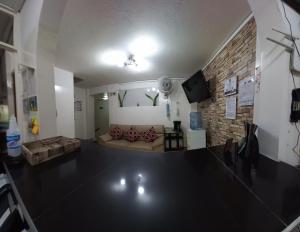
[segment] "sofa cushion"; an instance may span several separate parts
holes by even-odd
[[[100,136],[99,136],[102,142],[107,142],[111,140],[112,140],[112,136],[110,134],[106,133],[107,134],[104,134]]]
[[[163,135],[159,135],[157,139],[151,143],[148,143],[152,146],[152,150],[153,149],[158,146],[163,146],[164,144],[164,136]]]
[[[143,141],[136,141],[132,143],[129,143],[128,147],[134,149],[143,150],[147,150],[151,151],[152,149],[152,145],[149,143],[147,143]]]
[[[147,130],[153,128],[155,129],[153,130],[155,130],[157,134],[163,134],[164,132],[164,128],[163,126],[155,125],[136,125],[134,126],[138,131],[138,132],[142,133]]]
[[[134,128],[140,133],[141,133],[153,127],[155,130],[157,134],[164,134],[164,126],[162,125],[132,125],[116,124],[112,124],[111,123],[110,128],[118,127],[122,129],[124,133],[126,130],[127,132],[130,128]]]
[[[142,136],[145,142],[148,143],[155,141],[158,137],[158,135],[157,135],[155,130],[152,126],[151,128],[143,132]]]
[[[134,128],[132,126],[126,133],[126,139],[130,142],[134,142],[138,140],[140,136],[139,132]]]
[[[107,142],[107,144],[119,147],[128,147],[130,143],[126,140],[122,139],[120,140],[112,140]]]
[[[119,127],[114,127],[110,129],[110,136],[111,136],[113,140],[118,140],[122,138],[123,134],[123,132],[121,128]]]

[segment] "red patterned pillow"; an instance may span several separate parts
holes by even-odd
[[[138,140],[140,136],[139,132],[134,128],[131,127],[126,133],[126,138],[129,142],[133,142]]]
[[[118,140],[122,138],[123,134],[123,133],[122,129],[118,127],[115,127],[110,130],[110,134],[113,140]]]
[[[157,135],[155,130],[152,126],[151,128],[145,131],[142,136],[145,142],[148,143],[155,141],[158,137],[158,135]]]

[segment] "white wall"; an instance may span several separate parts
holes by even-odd
[[[42,139],[55,136],[57,135],[56,122],[56,106],[54,84],[55,83],[54,78],[55,48],[56,50],[56,34],[50,32],[41,27],[40,26],[39,31],[37,49],[37,67],[36,71],[37,79],[38,110],[39,110],[40,124],[40,138]]]
[[[87,101],[86,99],[87,91],[86,89],[75,87],[74,90],[74,101],[81,101],[82,111],[76,111],[74,112],[75,124],[75,137],[78,138],[82,139],[86,139],[88,138],[87,133],[87,120],[86,116],[87,112],[87,104],[86,106]]]
[[[155,107],[151,106],[127,107],[119,107],[118,99],[117,94],[110,96],[109,101],[109,115],[110,123],[124,124],[147,125],[162,124],[169,127],[173,127],[173,120],[180,120],[182,123],[182,127],[185,131],[185,129],[189,128],[189,114],[191,111],[191,106],[189,103],[181,86],[183,79],[173,80],[176,87],[170,96],[168,101],[163,98],[162,94],[160,94],[159,101],[159,105]],[[98,87],[90,89],[90,95],[94,95],[99,93],[110,92],[108,93],[116,92],[119,90],[124,90],[140,88],[149,88],[153,87],[157,88],[157,81],[144,81],[140,82],[136,82],[103,86]],[[171,116],[169,119],[166,114],[166,105],[169,101],[171,112]],[[179,102],[178,106],[180,114],[178,118],[176,114],[177,108],[177,101]]]
[[[37,82],[38,114],[40,121],[40,126],[41,126],[39,138],[43,139],[44,138],[55,136],[57,135],[56,126],[56,108],[54,86],[54,65],[55,61],[56,39],[57,35],[54,33],[47,30],[40,25],[40,19],[44,1],[42,0],[26,0],[23,8],[17,16],[19,36],[18,37],[18,62],[35,68],[35,75],[37,78]],[[17,81],[20,82],[17,88],[17,96],[19,101],[18,105],[18,109],[22,109],[22,88],[21,77],[18,72],[17,77]],[[23,119],[22,111],[18,113],[18,118]],[[28,130],[25,122],[22,127]]]
[[[39,25],[40,16],[43,2],[43,0],[26,0],[21,12],[20,13],[20,45],[21,51],[20,51],[22,59],[23,61],[23,57],[26,60],[26,56],[22,54],[24,52],[33,56],[34,61],[28,61],[30,60],[24,62],[26,63],[35,64],[35,58],[37,46],[37,41]]]
[[[18,63],[27,65],[31,67],[36,67],[35,75],[37,79],[38,114],[40,121],[40,139],[51,137],[57,135],[56,118],[56,103],[54,87],[54,72],[56,45],[59,28],[59,23],[62,18],[63,10],[67,0],[52,2],[54,1],[34,0],[26,0],[24,6],[21,11],[17,16],[17,30],[18,34],[17,38],[18,58]],[[18,118],[20,122],[23,122],[22,101],[22,85],[20,76],[18,72],[17,77],[17,100]],[[54,20],[50,21],[48,15],[50,14],[55,14],[56,16]],[[28,130],[26,123],[21,126],[27,130]]]
[[[54,69],[55,80],[55,84],[57,87],[55,91],[56,107],[57,114],[56,121],[57,131],[57,135],[73,138],[75,137],[75,132],[74,109],[74,86],[73,73],[56,67]]]
[[[293,88],[292,80],[289,68],[289,54],[281,47],[266,40],[267,36],[273,38],[288,44],[292,44],[282,37],[284,36],[272,31],[273,28],[289,33],[289,29],[286,20],[284,19],[281,2],[272,0],[248,0],[254,14],[257,26],[257,39],[258,45],[256,50],[257,56],[256,64],[261,66],[261,76],[260,91],[255,95],[254,116],[254,121],[259,127],[258,137],[260,146],[261,153],[274,159],[283,161],[293,165],[298,164],[299,160],[298,156],[292,151],[292,147],[296,144],[297,134],[295,126],[289,122],[290,107],[291,101],[291,92]],[[300,21],[300,17],[286,5],[287,12],[293,26],[293,31],[295,35],[300,35],[300,30],[299,25]],[[299,78],[296,77],[296,83],[299,88],[300,86]]]
[[[90,90],[88,88],[87,90],[87,123],[86,128],[87,126],[87,138],[90,139],[95,139],[95,109],[94,111],[95,104],[94,97],[90,94]]]
[[[14,30],[15,38],[15,45],[18,51],[16,56],[15,71],[19,68],[18,64],[25,64],[35,68],[36,64],[36,58],[37,46],[38,34],[39,22],[43,1],[44,0],[26,0],[21,12],[16,14],[15,19],[15,26]],[[23,133],[24,142],[26,142],[26,138],[28,137],[28,123],[25,119],[23,113],[23,86],[21,72],[15,72],[16,78],[16,91],[17,117],[19,126]]]

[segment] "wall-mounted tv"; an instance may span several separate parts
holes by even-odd
[[[283,1],[296,11],[300,14],[300,0],[283,0]]]
[[[200,102],[210,98],[209,85],[207,81],[205,79],[202,71],[201,70],[196,73],[190,78],[183,83],[182,82],[182,86],[184,90],[189,102],[191,103],[196,102]]]

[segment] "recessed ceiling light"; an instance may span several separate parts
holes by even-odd
[[[111,50],[104,52],[101,56],[101,62],[107,65],[123,67],[124,65],[125,60],[126,62],[127,57],[126,53],[118,50]]]
[[[129,51],[136,56],[145,57],[151,56],[157,53],[159,49],[158,44],[156,40],[150,36],[143,35],[136,38],[135,38],[129,46]]]

